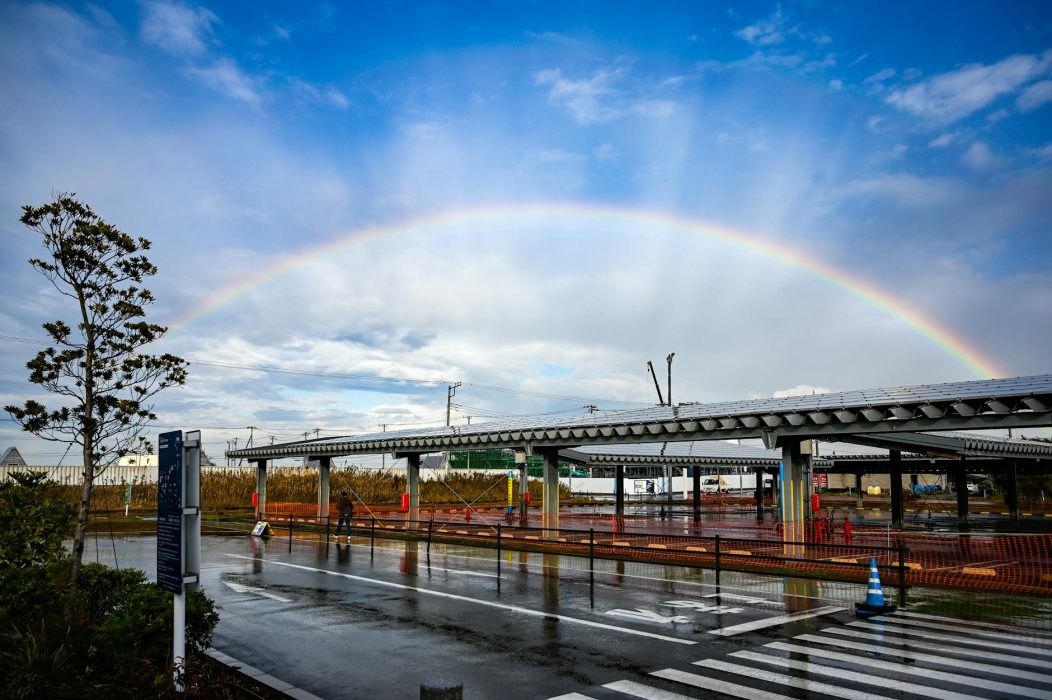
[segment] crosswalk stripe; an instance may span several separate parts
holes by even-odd
[[[930,686],[891,679],[792,659],[787,659],[750,651],[738,651],[731,655],[736,657],[796,670],[800,670],[815,674],[834,676],[840,680],[870,685],[878,685],[885,689],[892,689],[906,692],[938,697],[943,700],[975,700],[978,696],[948,691]]]
[[[810,610],[762,619],[708,631],[712,634],[722,636],[731,636],[813,617],[825,615],[844,610],[846,608],[835,606],[825,606]]]
[[[1000,650],[1022,652],[1045,656],[1050,655],[1050,651],[1025,645],[990,641],[982,639],[958,636],[925,630],[905,627],[887,627],[878,622],[860,622],[848,623],[852,627],[868,628],[872,630],[919,637],[936,640]],[[902,639],[903,644],[911,640]]]
[[[884,670],[969,686],[1038,698],[1049,698],[1048,692],[1027,687],[960,674],[916,667],[915,665],[892,662],[780,642],[764,645],[769,648],[821,657]]]
[[[924,644],[924,650],[932,652],[939,652],[999,661],[1020,665],[1034,666],[1044,669],[1049,665],[1044,661],[1036,659],[1028,659],[1012,655],[976,650],[970,650],[946,645],[930,644]],[[796,639],[863,651],[868,651],[907,658],[915,658],[924,652],[918,652],[907,649],[900,649],[887,646],[878,646],[807,634],[794,637]],[[859,636],[886,642],[886,638],[860,632],[856,632],[848,636]],[[836,634],[847,634],[848,630],[836,631]]]
[[[622,680],[605,684],[603,687],[619,692],[648,700],[690,700],[688,696],[681,695],[642,684],[626,680]]]
[[[1023,670],[1016,668],[970,661],[964,661],[944,656],[915,652],[911,650],[898,654],[892,654],[923,661],[955,667],[970,668],[987,673],[1052,684],[1052,675]],[[880,634],[872,634],[834,628],[826,628],[819,631],[823,633],[831,633],[883,642],[889,642],[907,644],[912,640],[888,637]],[[926,650],[934,651],[942,649],[957,651],[954,647],[935,647],[924,645]],[[996,660],[989,654],[977,652],[973,654],[987,660]],[[1007,655],[1003,655],[1004,661],[1016,661],[1018,657]],[[890,647],[875,647],[881,649],[881,653],[891,653]],[[1041,668],[1048,666],[1041,661]]]
[[[820,693],[850,700],[891,700],[885,696],[882,696],[798,677],[789,676],[752,667],[735,664],[715,659],[704,659],[693,664],[711,669],[745,676],[772,683],[780,684],[804,690],[810,693]]]
[[[960,632],[962,628],[958,625],[944,624],[935,623],[923,620],[895,617],[895,616],[883,618],[882,622],[897,625],[926,627],[927,628],[955,632]],[[995,639],[1018,640],[1020,635],[989,631],[982,631],[976,630],[971,633]],[[1034,653],[1052,656],[1052,649],[1036,649],[1031,652]]]
[[[669,668],[651,673],[651,675],[693,686],[748,700],[792,700],[787,696],[720,680],[700,675]]]
[[[959,627],[973,627],[1011,633],[1015,632],[1018,636],[1043,638],[1052,640],[1052,632],[1030,628],[1018,628],[1002,624],[968,620],[960,620],[948,617],[904,610],[900,610],[895,613],[896,617],[901,616],[955,624]]]
[[[596,700],[591,696],[590,696],[574,692],[572,693],[566,694],[550,698],[547,700]]]

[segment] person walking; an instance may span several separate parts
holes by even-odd
[[[353,501],[347,491],[345,490],[340,493],[338,504],[339,517],[334,536],[338,539],[342,529],[346,525],[348,536],[348,543],[351,532],[350,520],[353,516],[354,506]]]

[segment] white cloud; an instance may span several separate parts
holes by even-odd
[[[816,45],[820,46],[824,46],[829,44],[833,41],[831,37],[824,33],[821,33],[814,37],[813,41]]]
[[[289,83],[296,92],[306,100],[315,104],[334,106],[340,109],[345,109],[349,107],[350,101],[343,92],[331,85],[316,85],[298,78],[290,78]]]
[[[1031,85],[1024,90],[1017,99],[1016,103],[1017,107],[1020,111],[1027,112],[1035,110],[1052,100],[1052,80],[1045,80]]]
[[[866,121],[866,125],[869,130],[875,133],[880,133],[882,130],[887,120],[885,116],[876,115],[869,117]]]
[[[999,109],[992,112],[987,116],[986,120],[988,124],[993,124],[1011,116],[1011,113],[1006,109]]]
[[[806,384],[798,384],[792,388],[776,390],[773,394],[772,398],[781,398],[830,393],[831,389],[820,386],[814,386]]]
[[[219,58],[208,68],[191,68],[187,69],[188,74],[203,84],[227,96],[253,106],[258,106],[261,100],[260,94],[256,81],[246,74],[230,58]]]
[[[831,89],[839,91],[843,89],[844,85],[842,81],[838,79],[834,79],[829,82],[828,85]]]
[[[141,34],[144,40],[173,55],[194,57],[203,55],[208,49],[209,45],[215,41],[212,28],[219,21],[217,16],[207,9],[164,0],[152,0],[143,4],[145,15],[141,28]]]
[[[609,143],[605,143],[595,147],[592,151],[593,157],[598,161],[610,161],[615,160],[618,156],[618,151],[616,147]]]
[[[1050,142],[1041,147],[1030,149],[1027,153],[1032,156],[1042,159],[1048,159],[1052,158],[1052,142]]]
[[[609,121],[619,116],[620,112],[608,102],[619,93],[615,86],[625,74],[623,68],[597,70],[590,78],[578,80],[564,78],[560,69],[551,69],[538,72],[534,75],[535,84],[549,87],[548,102],[566,108],[580,125],[589,125]]]
[[[736,31],[736,35],[753,45],[763,46],[781,44],[785,39],[783,32],[785,19],[779,6],[772,15],[751,25]]]
[[[935,123],[949,123],[963,118],[987,106],[1000,97],[1013,93],[1029,82],[1045,74],[1052,66],[1052,49],[1040,55],[1015,55],[991,65],[970,64],[949,72],[934,76],[907,88],[893,90],[885,100],[901,110]]]
[[[879,199],[900,208],[925,209],[952,201],[956,196],[957,188],[951,181],[941,178],[924,178],[908,174],[884,174],[871,178],[853,181],[842,190],[843,197],[851,198]]]
[[[937,149],[941,148],[945,148],[957,142],[959,138],[958,134],[946,132],[928,142],[928,147]]]
[[[995,155],[987,144],[977,141],[972,144],[961,158],[961,161],[970,168],[978,172],[987,171],[1002,165],[1002,159]]]
[[[871,75],[863,80],[864,83],[881,83],[894,77],[898,73],[893,69],[889,68],[885,68],[872,75]]]

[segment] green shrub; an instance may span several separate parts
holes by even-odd
[[[144,573],[134,569],[118,570],[90,563],[81,568],[77,597],[70,600],[70,563],[61,544],[72,524],[72,508],[52,499],[48,494],[49,485],[41,479],[33,478],[0,485],[0,527],[10,527],[13,532],[0,532],[0,670],[0,697],[107,698],[163,697],[172,694],[171,660],[173,603],[171,594],[148,582]],[[186,645],[188,656],[208,648],[218,618],[213,601],[197,590],[188,592]]]

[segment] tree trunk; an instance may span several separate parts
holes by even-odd
[[[73,559],[70,578],[71,589],[70,594],[70,602],[74,599],[77,594],[79,573],[81,567],[87,527],[90,514],[90,505],[93,488],[94,476],[94,468],[91,458],[92,449],[86,444],[84,448],[84,469],[81,497],[78,512],[78,518],[73,541]]]

